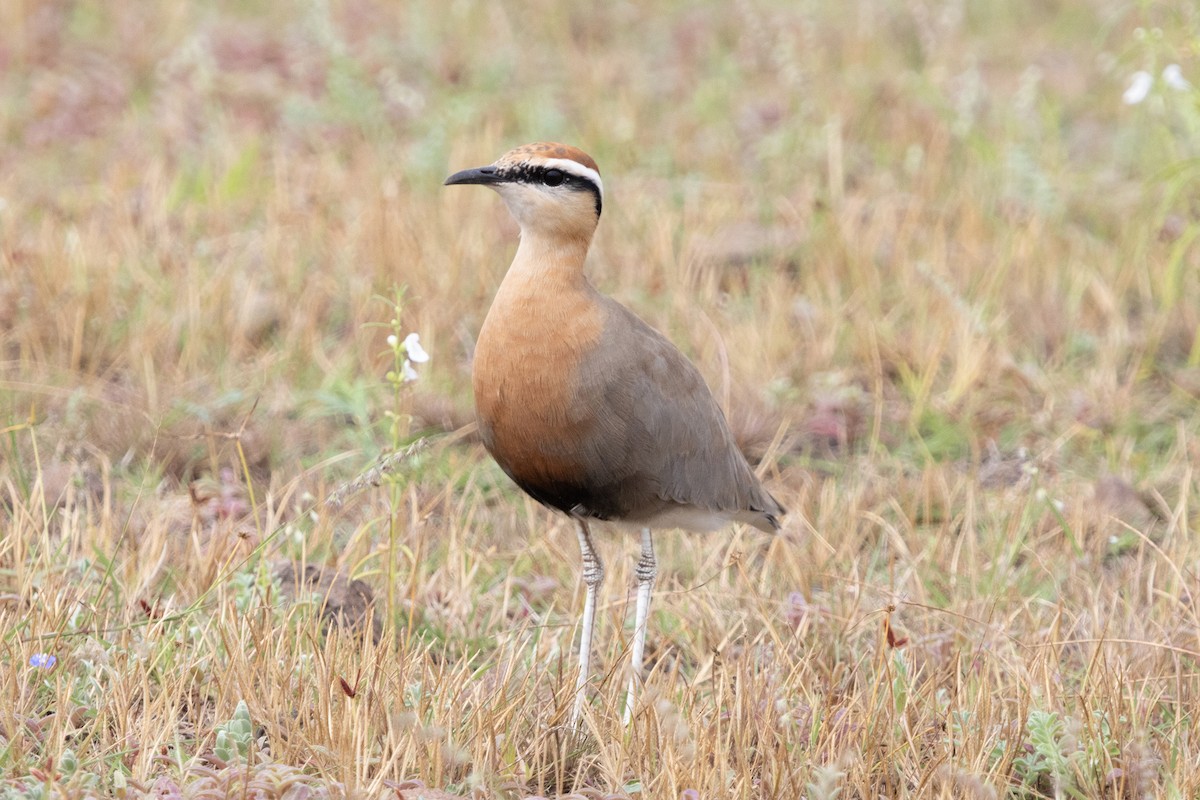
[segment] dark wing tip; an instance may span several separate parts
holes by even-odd
[[[781,519],[788,513],[786,508],[779,503],[774,496],[764,490],[765,495],[770,507],[766,509],[761,510],[762,517],[770,527],[770,531],[778,532],[782,526]],[[763,530],[769,530],[764,527]]]

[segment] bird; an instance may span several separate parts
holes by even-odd
[[[677,528],[708,533],[738,521],[768,532],[779,531],[785,509],[762,485],[737,445],[721,409],[696,366],[665,337],[622,304],[597,290],[585,275],[585,260],[603,210],[604,190],[598,164],[578,147],[552,142],[535,142],[510,150],[490,165],[454,172],[444,185],[483,185],[497,192],[520,227],[518,248],[481,327],[471,368],[478,432],[487,451],[517,486],[539,503],[570,516],[577,529],[586,591],[580,631],[579,667],[570,722],[578,727],[585,701],[597,600],[605,569],[593,542],[591,522],[605,520],[640,532],[641,554],[636,568],[637,590],[630,679],[621,719],[630,725],[643,665],[646,630],[657,567],[652,530]]]

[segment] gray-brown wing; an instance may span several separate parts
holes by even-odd
[[[616,301],[603,297],[608,317],[600,345],[581,366],[575,407],[592,416],[581,454],[588,465],[590,483],[612,504],[610,509],[595,509],[602,515],[639,520],[670,504],[730,515],[769,531],[777,527],[783,508],[763,489],[735,443],[726,420],[699,371],[670,341]]]

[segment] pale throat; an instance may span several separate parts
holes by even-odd
[[[533,233],[523,230],[514,259],[502,283],[531,283],[536,284],[549,283],[575,285],[587,283],[583,270],[591,239],[591,235],[564,237]]]

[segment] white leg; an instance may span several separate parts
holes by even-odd
[[[593,633],[598,589],[603,579],[603,565],[593,545],[587,523],[582,519],[577,519],[578,531],[583,567],[582,575],[586,588],[580,644],[579,671],[576,687],[576,693],[571,716],[572,727],[578,726],[586,693],[586,685],[589,674],[592,637]]]
[[[631,722],[635,700],[635,689],[641,680],[646,632],[652,590],[657,571],[651,531],[647,528],[643,528],[641,533],[642,549],[636,572],[638,583],[636,603],[634,638],[632,652],[631,675],[623,716],[623,724],[627,725]]]

